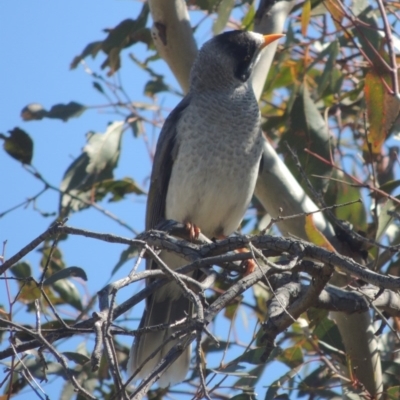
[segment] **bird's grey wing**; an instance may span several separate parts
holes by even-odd
[[[174,161],[174,156],[179,149],[179,140],[177,136],[177,126],[183,113],[190,103],[190,97],[186,96],[171,113],[166,120],[160,134],[154,159],[149,192],[147,201],[146,220],[146,229],[152,229],[165,218],[166,197]],[[138,328],[163,324],[170,324],[192,314],[193,304],[180,293],[181,289],[172,281],[146,298],[146,308]],[[136,338],[130,354],[130,368],[134,371],[147,360],[146,364],[138,374],[142,379],[149,374],[163,357],[179,340],[168,341],[177,328],[171,328],[147,333]],[[164,376],[165,383],[161,382],[162,388],[170,383],[183,380],[189,367],[190,361],[190,347],[188,347]],[[170,266],[176,261],[176,255],[169,255],[173,258],[168,260],[168,254],[160,255]],[[150,259],[146,259],[146,269],[157,268],[156,263]],[[155,349],[159,347],[165,344],[158,353],[149,360]],[[183,261],[178,259],[176,267]],[[148,278],[147,283],[152,281]]]
[[[190,103],[190,96],[186,95],[182,100],[170,114],[165,121],[164,125],[160,133],[157,145],[154,159],[149,192],[147,201],[146,218],[146,230],[152,229],[161,221],[165,218],[166,198],[172,169],[174,160],[174,155],[178,149],[179,143],[177,143],[177,126],[181,116]]]

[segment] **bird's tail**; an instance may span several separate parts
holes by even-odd
[[[170,282],[152,295],[148,300],[139,328],[154,326],[162,324],[173,324],[191,315],[193,307],[190,301],[184,297],[181,290],[175,282]],[[172,337],[170,336],[180,328],[170,328],[144,333],[137,337],[131,349],[128,364],[128,369],[132,375],[139,367],[141,369],[134,379],[143,379],[149,374],[169,351],[180,339],[168,340]],[[183,381],[188,371],[190,362],[191,347],[189,345],[175,362],[163,373],[158,382],[160,387],[164,387]],[[143,365],[143,363],[158,349],[157,353]]]

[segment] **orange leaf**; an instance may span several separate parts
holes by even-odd
[[[393,96],[389,94],[383,81],[384,80],[390,85],[390,79],[388,75],[383,73],[380,74],[374,70],[370,70],[365,77],[365,85],[364,90],[369,126],[369,131],[367,140],[363,143],[363,151],[368,153],[369,149],[368,143],[370,143],[372,154],[381,154],[381,148],[386,139],[389,132],[400,110],[400,102]]]
[[[330,251],[335,252],[334,248],[328,240],[316,227],[313,220],[313,215],[307,215],[306,218],[305,226],[305,230],[308,240],[312,243],[318,246],[326,249]]]
[[[325,0],[324,3],[325,6],[331,15],[335,26],[338,31],[342,30],[341,25],[341,21],[343,20],[344,14],[339,4],[338,5],[338,0]]]

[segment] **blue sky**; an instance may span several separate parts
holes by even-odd
[[[48,110],[53,104],[75,101],[88,106],[106,104],[105,99],[91,87],[93,79],[80,67],[72,71],[68,68],[74,56],[80,53],[87,43],[105,38],[104,28],[112,28],[124,19],[136,17],[142,6],[139,2],[124,0],[109,0],[100,2],[95,0],[46,2],[38,0],[2,2],[0,16],[0,41],[3,54],[0,70],[1,89],[0,102],[1,109],[0,132],[4,133],[17,126],[29,133],[35,142],[33,164],[50,183],[58,186],[67,167],[81,152],[87,131],[104,132],[109,122],[120,119],[106,109],[88,110],[79,118],[65,122],[47,119],[41,121],[23,122],[19,113],[25,105],[34,102],[40,103]],[[111,276],[110,272],[124,246],[108,246],[92,240],[71,237],[61,245],[67,266],[77,265],[85,269],[89,278],[86,289],[77,282],[80,293],[85,297],[85,292],[94,293],[106,284]],[[20,208],[0,218],[0,242],[7,241],[4,255],[8,258],[46,229],[53,218],[44,218],[30,207]],[[35,179],[18,163],[2,151],[0,157],[2,195],[0,201],[0,213],[34,195],[42,189],[43,184]],[[141,139],[134,140],[132,135],[126,131],[123,141],[123,151],[116,177],[132,176],[145,188],[150,162]],[[71,216],[69,224],[77,227],[131,237],[132,233],[93,210],[88,210]],[[143,230],[144,197],[131,196],[127,202],[107,203],[105,207],[139,231]],[[125,54],[126,73],[122,75],[129,93],[134,100],[152,102],[142,94],[144,80],[149,78],[133,67]],[[48,212],[56,212],[58,204],[58,193],[48,192],[35,204],[39,209]],[[31,265],[34,276],[39,277],[39,254],[34,251],[24,258]],[[0,303],[8,310],[4,280],[0,285]],[[46,390],[52,399],[59,391],[60,385],[50,385]],[[14,320],[21,320],[25,310],[20,306],[14,309]],[[88,60],[88,65],[98,72],[102,59]],[[127,265],[121,271],[120,276],[125,275],[131,265]],[[11,294],[16,294],[15,286],[11,285]],[[135,50],[143,51],[144,46],[137,46]],[[125,298],[133,293],[126,290]],[[26,391],[19,398],[25,398]]]
[[[121,118],[103,108],[88,110],[81,117],[65,122],[47,119],[41,121],[23,122],[19,112],[29,103],[38,102],[48,109],[54,104],[75,101],[88,106],[105,105],[105,100],[92,86],[93,79],[80,67],[72,71],[68,68],[72,60],[88,43],[105,38],[104,28],[112,28],[124,19],[136,17],[141,9],[142,3],[129,0],[77,0],[44,2],[40,0],[3,1],[0,10],[0,43],[2,51],[2,61],[0,69],[1,92],[0,97],[0,132],[4,133],[17,126],[29,133],[35,143],[33,164],[50,183],[58,186],[67,167],[81,152],[87,131],[104,132],[108,123]],[[79,266],[85,269],[89,278],[86,288],[76,283],[84,299],[86,289],[90,294],[104,286],[110,278],[110,272],[124,247],[106,244],[85,238],[71,237],[61,245],[67,266]],[[47,228],[53,218],[44,218],[31,206],[19,208],[0,219],[0,242],[6,241],[5,258],[10,257]],[[42,189],[44,185],[35,179],[17,162],[2,151],[0,155],[0,185],[2,192],[0,199],[0,213],[22,202]],[[115,175],[119,178],[131,176],[145,189],[150,167],[150,163],[143,139],[134,139],[131,133],[126,131],[123,141],[123,152]],[[71,216],[67,224],[81,228],[131,237],[132,233],[94,210],[87,210]],[[126,202],[106,203],[105,207],[139,231],[144,227],[145,196],[130,196]],[[125,51],[123,59],[122,81],[131,98],[137,101],[153,102],[143,95],[143,85],[150,78],[132,64]],[[36,205],[41,211],[52,212],[57,210],[58,196],[56,192],[49,191],[37,201]],[[39,277],[39,254],[34,251],[24,258],[31,265],[34,276]],[[178,96],[160,95],[160,101],[166,109],[171,108],[180,100]],[[177,83],[160,60],[158,65],[172,86],[179,90]],[[8,310],[4,281],[0,282],[0,303]],[[95,61],[88,59],[88,65],[97,73],[104,56],[100,55]],[[52,384],[45,389],[52,399],[59,390],[59,386]],[[130,49],[138,57],[145,56],[143,44]],[[246,326],[246,315],[241,315],[242,330],[252,334],[252,325]],[[133,263],[125,265],[113,279],[125,276]],[[13,310],[17,322],[24,314],[24,309],[20,306]],[[128,289],[118,297],[118,301],[122,301],[134,292]],[[197,38],[201,43],[207,36],[205,30],[197,33]],[[274,370],[270,375],[271,380],[278,377],[283,370]],[[11,293],[15,295],[15,289],[12,285]]]

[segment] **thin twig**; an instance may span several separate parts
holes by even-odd
[[[385,36],[387,42],[390,62],[390,66],[389,69],[392,82],[392,88],[393,94],[400,102],[400,95],[398,73],[399,68],[397,64],[397,59],[396,54],[394,50],[394,42],[391,29],[384,6],[382,0],[377,0],[378,5],[381,15],[383,21]]]

